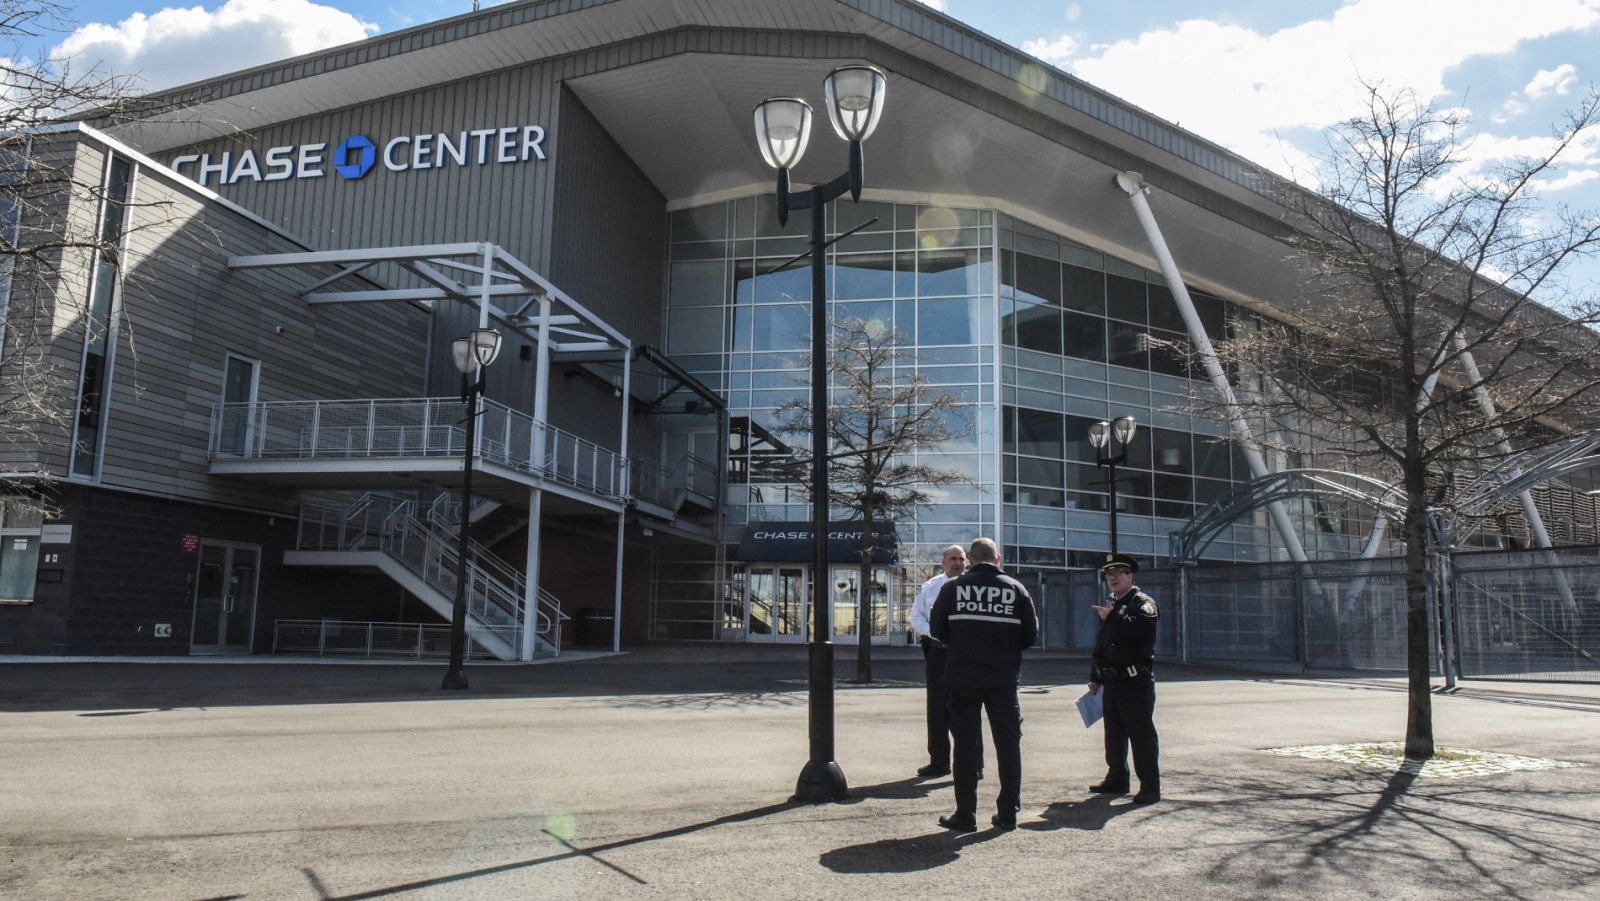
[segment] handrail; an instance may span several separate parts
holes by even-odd
[[[445,597],[453,597],[456,589],[458,536],[451,534],[442,524],[429,522],[417,515],[417,501],[370,494],[343,508],[328,504],[309,504],[302,507],[298,546],[301,550],[376,550],[384,552]],[[483,624],[520,630],[526,577],[475,540],[468,539],[467,580],[468,614]],[[534,629],[558,655],[563,624],[572,618],[561,610],[560,600],[541,587],[536,591]]]
[[[284,460],[374,458],[459,457],[464,453],[466,406],[459,398],[383,398],[379,399],[222,403],[214,405],[208,453],[211,460]],[[625,461],[618,453],[494,401],[482,400],[476,452],[480,459],[613,498],[623,498]],[[543,446],[544,454],[536,456],[534,447]]]
[[[356,654],[367,657],[383,655],[422,658],[430,657],[447,658],[450,653],[451,629],[449,625],[375,621],[280,619],[274,621],[273,652],[277,653]],[[469,635],[466,654],[469,659],[494,656],[489,650]],[[496,627],[479,625],[480,630],[503,631]],[[502,636],[503,640],[515,640],[512,636]]]

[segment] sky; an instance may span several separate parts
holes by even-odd
[[[1360,111],[1357,78],[1413,88],[1421,98],[1467,113],[1473,134],[1469,170],[1543,147],[1555,122],[1600,80],[1600,0],[1208,0],[1078,0],[927,0],[928,5],[1268,168],[1314,186],[1315,159],[1326,146],[1323,129]],[[65,0],[76,23],[53,47],[81,68],[99,64],[118,73],[136,73],[148,89],[168,87],[470,11],[472,0],[203,0],[187,7],[151,0]],[[1547,207],[1600,208],[1600,129],[1595,129],[1561,169],[1538,186]],[[1568,284],[1579,290],[1600,290],[1599,259],[1573,270]]]

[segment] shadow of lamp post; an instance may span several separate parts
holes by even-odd
[[[758,146],[765,162],[777,170],[777,213],[780,224],[786,224],[789,210],[810,208],[811,338],[812,536],[813,540],[812,599],[813,622],[809,644],[809,759],[798,779],[795,799],[812,803],[846,798],[847,782],[834,757],[833,648],[831,640],[827,537],[829,520],[827,410],[827,307],[825,265],[827,204],[848,192],[853,202],[860,200],[864,167],[863,142],[874,132],[884,106],[886,76],[871,66],[853,65],[835,69],[824,79],[828,113],[836,134],[849,143],[848,171],[827,183],[797,193],[790,190],[790,170],[801,160],[809,140],[812,116],[811,105],[798,98],[770,98],[755,106],[754,121]]]
[[[455,339],[451,345],[453,362],[462,375],[462,398],[465,406],[466,432],[463,459],[460,523],[457,552],[456,585],[452,613],[449,668],[443,679],[442,689],[465,689],[469,687],[463,667],[466,647],[467,578],[473,462],[476,445],[480,400],[484,392],[486,367],[492,363],[500,350],[501,334],[494,329],[481,327],[473,330],[469,336]]]
[[[1127,447],[1132,441],[1137,429],[1136,420],[1131,416],[1121,416],[1108,423],[1100,420],[1089,427],[1089,439],[1096,452],[1096,467],[1108,469],[1109,475],[1105,482],[1108,487],[1110,523],[1110,551],[1115,554],[1118,550],[1117,509],[1117,486],[1116,467],[1127,461]],[[1108,444],[1121,448],[1115,455],[1110,455]]]

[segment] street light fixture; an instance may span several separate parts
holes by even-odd
[[[758,146],[765,162],[777,170],[777,213],[780,224],[786,225],[790,209],[811,209],[810,258],[812,289],[812,389],[811,393],[813,546],[812,606],[813,618],[809,648],[809,759],[798,779],[795,799],[810,802],[841,800],[847,796],[847,783],[834,755],[833,645],[830,639],[831,606],[828,591],[828,500],[827,381],[826,204],[848,193],[853,201],[860,200],[864,170],[863,142],[874,132],[883,111],[886,83],[885,73],[871,66],[853,65],[834,69],[824,80],[830,122],[838,136],[849,143],[849,171],[829,182],[801,192],[790,191],[790,170],[803,158],[810,136],[812,113],[810,105],[799,98],[771,98],[755,106],[754,121]]]
[[[452,611],[449,667],[441,686],[446,689],[465,689],[469,687],[463,667],[465,654],[467,604],[466,597],[473,458],[475,452],[480,399],[485,387],[485,369],[497,357],[501,344],[501,334],[492,328],[476,328],[468,336],[454,339],[451,346],[453,363],[462,375],[462,399],[465,407],[467,428],[463,456],[462,495],[457,554],[456,588]]]
[[[1110,552],[1117,553],[1117,524],[1116,467],[1127,460],[1127,447],[1132,441],[1137,430],[1135,417],[1125,415],[1115,419],[1110,423],[1100,421],[1089,425],[1088,436],[1091,444],[1096,450],[1096,467],[1110,470],[1106,483],[1108,487],[1110,519]],[[1107,455],[1108,443],[1121,447],[1115,455]]]

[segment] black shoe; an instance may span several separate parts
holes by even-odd
[[[1015,818],[1006,819],[997,813],[991,817],[991,825],[1003,832],[1007,832],[1015,830],[1017,825]]]
[[[1124,784],[1118,784],[1107,781],[1088,786],[1088,790],[1094,793],[1121,795],[1128,793],[1128,785]]]
[[[973,815],[958,813],[948,816],[942,816],[938,818],[938,826],[954,831],[964,833],[971,833],[978,830]]]
[[[1140,788],[1142,789],[1132,797],[1133,804],[1148,804],[1160,801],[1160,790]]]
[[[922,767],[917,770],[917,776],[925,778],[935,778],[950,775],[952,769],[947,765],[940,765],[931,763]]]

